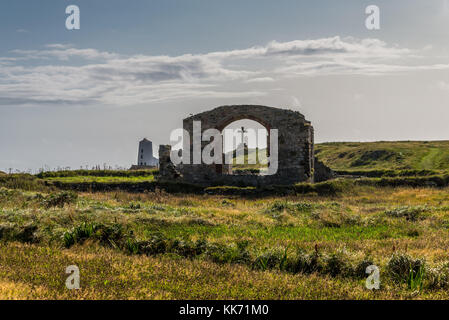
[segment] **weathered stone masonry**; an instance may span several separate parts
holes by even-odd
[[[183,120],[183,127],[190,135],[190,154],[193,155],[193,121],[201,121],[201,132],[213,128],[221,131],[228,125],[237,120],[248,119],[256,121],[263,125],[269,134],[270,129],[278,129],[278,170],[276,174],[263,176],[253,175],[228,175],[226,165],[186,164],[180,165],[175,168],[180,174],[180,178],[187,182],[208,185],[253,185],[257,186],[271,184],[290,184],[298,182],[313,182],[314,168],[314,132],[311,124],[300,112],[258,105],[232,105],[230,106],[223,106],[190,117]],[[164,154],[160,154],[160,163],[161,169],[168,165],[163,163],[167,157],[169,146],[163,146]],[[173,178],[173,170],[162,170],[160,175],[164,178]],[[206,146],[210,142],[203,142],[201,150]],[[162,172],[168,172],[165,176]]]

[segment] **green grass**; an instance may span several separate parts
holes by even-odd
[[[241,227],[237,226],[187,226],[183,224],[177,224],[170,226],[152,226],[147,229],[148,233],[161,232],[170,237],[187,237],[202,238],[200,237],[212,238],[217,241],[227,241],[230,239],[237,241],[242,238],[250,240],[253,243],[262,246],[268,242],[277,243],[293,243],[297,244],[303,241],[313,242],[314,241],[341,241],[369,239],[389,239],[407,237],[409,232],[407,228],[396,227],[391,225],[362,226],[324,227],[322,225],[310,226],[274,226],[270,227],[250,226]]]
[[[377,169],[404,170],[449,170],[449,141],[398,141],[394,142],[370,142],[366,143],[352,142],[328,143],[316,144],[315,149],[318,159],[335,170],[373,170]]]
[[[73,177],[84,176],[107,177],[135,177],[152,176],[158,173],[158,169],[150,169],[148,170],[72,170],[54,171],[50,171],[42,172],[36,175],[39,178],[54,178]]]
[[[243,156],[234,156],[232,167],[235,172],[241,171],[260,170],[266,170],[268,166],[267,155],[267,149],[261,149],[257,148],[255,149],[248,149]],[[256,163],[249,164],[249,159],[251,159],[254,163],[254,158]]]
[[[64,183],[80,183],[89,182],[108,183],[131,182],[143,182],[154,181],[154,175],[149,175],[147,176],[128,176],[130,177],[122,176],[84,176],[62,177],[57,177],[45,178],[46,181],[56,181]]]
[[[447,171],[449,142],[426,142],[333,143],[316,145],[319,158],[341,172],[369,177],[360,179],[339,179],[317,184],[299,184],[292,186],[274,186],[263,189],[230,187],[226,186],[207,188],[204,195],[199,188],[188,194],[181,192],[187,187],[176,183],[170,187],[178,193],[167,193],[157,179],[157,171],[134,172],[124,171],[72,171],[43,173],[39,175],[0,175],[0,299],[221,299],[449,299],[449,178]],[[370,263],[380,267],[381,289],[374,292],[365,289],[365,269]],[[66,266],[76,264],[81,270],[81,290],[68,290],[64,287]],[[132,194],[119,189],[128,186],[153,186],[151,190],[130,189]],[[56,185],[69,188],[83,186],[82,192],[56,190]]]
[[[354,185],[350,191],[343,189],[336,195],[318,195],[314,193],[299,195],[246,198],[230,196],[168,194],[163,192],[133,193],[122,192],[69,194],[61,192],[41,192],[1,188],[0,195],[0,298],[54,298],[58,299],[86,297],[97,299],[130,298],[214,298],[335,299],[360,298],[402,299],[409,298],[448,298],[449,274],[447,248],[449,244],[449,189],[360,186]],[[381,269],[382,290],[375,293],[365,289],[363,268],[369,259]],[[82,273],[82,292],[74,293],[64,289],[64,268],[72,264],[78,265]],[[424,269],[409,270],[412,261],[425,261]],[[194,278],[202,280],[185,288]],[[219,287],[210,284],[223,281]]]

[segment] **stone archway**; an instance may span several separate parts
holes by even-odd
[[[265,127],[269,133],[271,129],[278,129],[278,169],[276,174],[264,176],[244,177],[224,175],[216,172],[215,166],[203,164],[183,164],[180,169],[184,179],[189,182],[213,185],[224,183],[229,184],[251,185],[268,184],[289,184],[304,181],[312,182],[314,167],[313,144],[313,127],[300,112],[258,105],[232,105],[218,107],[212,110],[197,114],[183,120],[183,128],[189,135],[185,141],[184,149],[189,148],[191,156],[193,152],[193,122],[198,120],[201,124],[201,133],[208,129],[216,129],[221,132],[226,126],[235,121],[245,119],[257,121]],[[209,143],[203,142],[200,151]]]
[[[216,128],[221,134],[222,142],[222,164],[215,164],[216,172],[223,174],[253,174],[264,174],[267,168],[267,161],[269,157],[270,137],[270,126],[264,121],[256,117],[250,117],[243,114],[223,120]],[[256,167],[258,171],[255,171]]]

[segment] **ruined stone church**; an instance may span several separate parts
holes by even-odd
[[[255,105],[232,105],[218,107],[212,110],[193,115],[183,120],[183,129],[188,133],[187,138],[191,141],[184,141],[183,154],[193,154],[193,123],[198,120],[201,124],[201,133],[212,128],[221,131],[232,122],[239,120],[248,119],[256,121],[265,127],[269,133],[271,129],[277,129],[277,162],[277,170],[275,174],[269,175],[259,175],[229,174],[229,170],[222,164],[192,164],[188,161],[176,166],[170,161],[171,145],[161,145],[159,150],[160,174],[162,179],[179,179],[186,182],[204,185],[248,185],[252,186],[293,184],[299,182],[316,182],[326,180],[332,177],[332,171],[314,158],[314,130],[311,122],[306,120],[303,114],[296,111],[265,106]],[[206,146],[207,142],[202,142],[201,147],[201,153]],[[267,146],[269,151],[270,138],[268,133]]]

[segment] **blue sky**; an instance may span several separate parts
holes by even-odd
[[[95,0],[78,1],[44,0],[39,1],[5,0],[0,3],[0,170],[64,166],[78,167],[99,164],[128,166],[136,161],[138,140],[146,136],[156,144],[167,143],[171,130],[179,127],[187,115],[225,104],[263,104],[299,110],[315,125],[316,141],[355,141],[429,139],[449,139],[446,120],[449,116],[449,2],[445,0],[348,1],[186,0],[143,1]],[[65,7],[71,4],[79,5],[81,13],[81,30],[68,31],[65,27]],[[365,7],[372,4],[380,7],[381,29],[374,31],[365,29]]]
[[[94,47],[100,50],[129,53],[165,54],[176,55],[184,53],[200,53],[246,47],[261,44],[275,39],[279,41],[326,37],[332,35],[365,37],[374,35],[364,27],[363,13],[366,6],[375,3],[382,9],[382,28],[374,34],[386,41],[393,41],[408,44],[421,45],[428,41],[428,36],[436,40],[447,40],[447,17],[443,13],[445,0],[423,1],[419,0],[373,1],[350,0],[342,1],[325,0],[309,1],[287,0],[276,1],[268,0],[230,0],[226,1],[208,0],[135,0],[131,1],[115,0],[68,0],[43,0],[37,1],[15,0],[5,0],[0,3],[1,42],[0,47],[6,54],[8,50],[33,48],[50,43],[64,43],[68,42],[80,47]],[[82,14],[82,29],[76,32],[68,32],[64,27],[65,7],[70,4],[75,4],[80,7]]]

